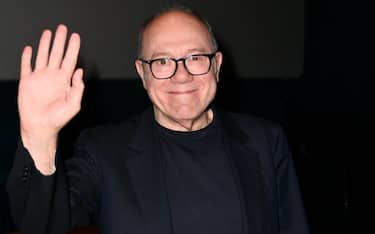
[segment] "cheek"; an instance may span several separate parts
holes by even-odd
[[[217,85],[216,78],[214,77],[206,77],[208,78],[206,83],[202,86],[204,87],[203,90],[204,90],[201,96],[203,102],[209,102],[206,104],[209,104],[215,96],[216,95]]]
[[[160,105],[165,102],[166,102],[166,95],[162,92],[164,85],[165,87],[165,82],[168,80],[149,80],[154,78],[148,76],[145,81],[144,83],[149,97],[154,104]]]

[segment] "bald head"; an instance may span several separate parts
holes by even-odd
[[[188,17],[191,21],[196,23],[194,24],[199,24],[203,30],[205,35],[206,33],[210,42],[212,51],[217,51],[218,48],[216,38],[215,38],[211,27],[208,22],[204,19],[198,14],[190,9],[185,7],[178,6],[178,7],[169,8],[160,12],[149,19],[143,24],[139,33],[138,40],[138,57],[141,58],[144,56],[145,36],[151,27],[158,26],[160,22],[165,22],[166,20],[170,22],[178,21],[182,18],[187,19]],[[164,26],[168,26],[168,22],[167,24]],[[190,25],[185,25],[188,26]]]

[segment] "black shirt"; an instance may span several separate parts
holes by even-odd
[[[241,233],[241,212],[238,192],[234,183],[233,173],[222,142],[222,138],[220,134],[220,124],[216,121],[214,121],[203,129],[191,132],[180,132],[167,129],[157,124],[163,166],[170,211],[172,228],[174,234],[237,234]]]

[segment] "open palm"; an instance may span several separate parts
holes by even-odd
[[[21,132],[24,131],[33,135],[44,134],[48,136],[57,135],[60,130],[75,116],[80,109],[80,107],[84,86],[82,79],[83,75],[82,69],[76,69],[76,65],[80,46],[80,36],[74,32],[71,36],[65,53],[65,44],[67,37],[67,28],[63,25],[59,25],[56,32],[52,48],[50,49],[52,34],[49,30],[45,30],[41,36],[34,69],[31,64],[32,50],[31,46],[26,46],[22,54],[21,63],[21,70],[18,94],[18,105],[20,118]]]

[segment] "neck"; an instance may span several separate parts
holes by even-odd
[[[165,116],[159,112],[154,111],[156,121],[162,126],[169,129],[176,131],[195,131],[204,128],[210,124],[212,122],[213,118],[213,110],[209,109],[200,114],[200,115],[193,119],[175,119],[171,117],[167,116]]]

